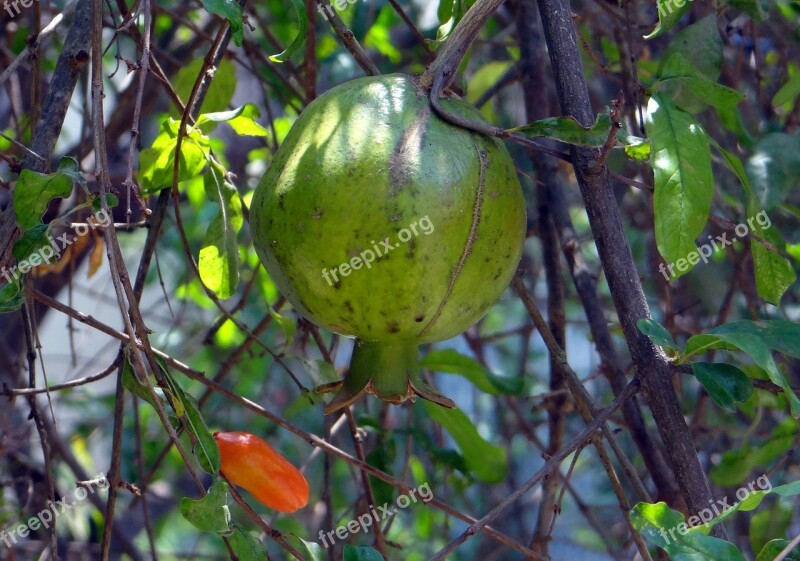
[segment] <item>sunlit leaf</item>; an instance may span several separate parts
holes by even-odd
[[[692,116],[678,108],[665,96],[656,92],[647,104],[646,126],[652,145],[650,164],[654,171],[655,187],[653,202],[655,218],[655,232],[656,242],[660,253],[667,263],[675,264],[674,272],[676,277],[688,272],[693,266],[686,258],[697,250],[695,239],[703,231],[710,211],[714,188],[709,141],[705,132]]]

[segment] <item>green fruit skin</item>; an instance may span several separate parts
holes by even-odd
[[[447,339],[462,332],[477,321],[506,289],[520,260],[526,225],[524,200],[512,160],[502,142],[449,124],[432,112],[427,95],[411,76],[396,74],[356,79],[331,89],[308,106],[291,129],[254,193],[250,213],[254,246],[267,271],[293,306],[310,320],[331,331],[369,341],[424,343]],[[335,280],[330,272],[377,245],[386,238],[396,248],[373,262]],[[476,108],[456,98],[441,100],[446,110],[476,121],[484,121]],[[405,227],[412,234],[405,244],[397,236]],[[411,231],[410,224],[417,223],[417,236]],[[322,275],[326,268],[332,287]]]

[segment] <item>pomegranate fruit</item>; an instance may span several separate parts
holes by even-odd
[[[512,159],[501,141],[452,125],[431,110],[428,94],[413,76],[394,74],[356,79],[333,88],[311,103],[296,121],[258,185],[251,204],[250,219],[254,246],[268,273],[293,306],[309,320],[333,332],[357,338],[346,379],[323,389],[339,391],[325,412],[347,406],[366,391],[395,404],[418,395],[449,407],[453,404],[421,382],[418,365],[418,344],[449,339],[478,321],[508,286],[520,259],[526,222],[523,196]],[[476,121],[484,121],[478,110],[459,98],[442,98],[445,110]]]

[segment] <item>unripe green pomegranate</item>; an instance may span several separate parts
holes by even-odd
[[[357,338],[347,378],[326,389],[341,389],[325,412],[347,406],[366,391],[395,404],[417,395],[451,407],[452,402],[426,387],[419,377],[417,345],[452,338],[476,322],[499,297],[513,277],[521,255],[526,223],[523,197],[512,160],[501,141],[449,124],[431,110],[428,94],[412,76],[396,74],[356,79],[331,89],[308,106],[291,129],[254,193],[250,214],[253,242],[262,262],[282,293],[307,319],[331,331]],[[477,121],[483,121],[478,109],[455,97],[441,100],[447,111]]]

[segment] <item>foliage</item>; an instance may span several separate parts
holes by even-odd
[[[485,24],[454,76],[452,90],[474,103],[507,141],[527,194],[529,226],[520,276],[529,295],[548,310],[550,337],[566,351],[565,364],[537,334],[520,294],[510,290],[478,324],[454,340],[425,347],[420,366],[459,406],[451,411],[427,402],[391,407],[368,397],[341,415],[324,418],[322,386],[340,378],[352,346],[348,340],[315,327],[289,306],[257,259],[250,238],[249,215],[253,189],[302,109],[328,88],[363,74],[354,40],[382,73],[421,74],[455,32],[475,0],[410,1],[358,0],[313,3],[299,0],[104,3],[102,45],[82,20],[90,1],[39,3],[3,20],[0,108],[0,392],[12,402],[0,415],[1,527],[18,529],[93,473],[104,472],[116,486],[79,502],[52,526],[15,534],[14,558],[35,559],[47,546],[84,547],[133,559],[160,558],[353,560],[428,559],[464,535],[451,559],[521,559],[529,547],[561,559],[585,556],[607,559],[665,555],[674,560],[800,559],[800,548],[788,551],[798,520],[797,420],[800,416],[800,320],[796,271],[800,257],[800,10],[795,2],[739,0],[708,2],[572,3],[584,77],[594,107],[593,122],[557,111],[559,97],[581,94],[557,88],[552,69],[570,62],[545,40],[535,1],[509,0]],[[646,399],[629,399],[605,426],[573,441],[627,384],[624,374],[653,345],[670,361],[683,431],[694,440],[679,469],[698,461],[714,498],[737,497],[737,503],[700,521],[665,460],[668,420],[649,414]],[[296,513],[268,516],[250,494],[225,482],[214,430],[257,433],[302,470],[311,488],[310,505]],[[597,249],[589,223],[595,218],[575,186],[586,178],[558,160],[579,164],[589,153],[594,174],[612,178],[616,203],[638,273],[623,286],[591,279],[622,265]],[[638,317],[639,334],[627,329],[621,302],[647,298],[652,317]],[[100,85],[105,99],[104,121],[89,109]],[[102,53],[101,84],[83,59]],[[64,9],[66,17],[35,42],[32,38]],[[526,481],[537,479],[536,492],[509,499]],[[99,212],[113,212],[115,225],[96,229]],[[541,470],[571,445],[546,477]],[[570,367],[587,396],[568,382]],[[474,521],[498,515],[473,533]],[[52,264],[44,253],[60,245]],[[152,57],[142,61],[146,36]],[[770,488],[751,487],[764,476]],[[108,153],[95,153],[101,137]]]

